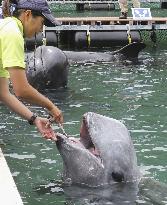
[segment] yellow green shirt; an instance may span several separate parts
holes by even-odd
[[[25,64],[24,49],[23,27],[21,21],[14,17],[8,17],[4,19],[1,19],[0,22],[0,77],[10,78],[9,77],[9,73],[7,69],[7,68],[17,66],[23,68],[25,68]]]

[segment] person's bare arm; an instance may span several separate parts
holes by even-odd
[[[33,114],[27,107],[23,104],[13,95],[9,92],[9,90],[8,79],[4,78],[0,78],[0,100],[12,110],[16,113],[20,115],[22,117],[27,120],[29,120]]]
[[[1,101],[8,107],[13,111],[22,117],[27,120],[30,120],[33,115],[33,113],[22,103],[13,95],[9,92],[9,84],[8,79],[0,77],[0,101]],[[34,124],[37,128],[41,135],[47,139],[51,138],[52,139],[56,140],[56,136],[50,125],[49,120],[45,118],[36,117],[35,121],[34,119]]]
[[[15,95],[27,102],[38,105],[47,109],[51,115],[55,118],[56,122],[61,123],[63,123],[63,117],[61,111],[47,98],[41,94],[29,84],[26,77],[25,70],[17,67],[12,67],[14,68],[8,68],[9,74],[10,72],[10,77]]]

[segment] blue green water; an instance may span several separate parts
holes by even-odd
[[[132,137],[137,155],[138,160],[138,164],[141,168],[142,173],[148,176],[153,177],[159,181],[167,183],[167,162],[166,158],[167,154],[167,101],[166,97],[167,89],[166,83],[167,69],[167,45],[165,41],[164,44],[158,45],[156,49],[150,42],[145,50],[140,53],[140,59],[141,63],[136,65],[124,65],[121,63],[96,63],[74,64],[69,67],[69,81],[67,89],[53,90],[47,90],[44,94],[54,101],[60,108],[63,112],[65,121],[64,126],[67,133],[78,137],[81,119],[84,113],[90,111],[99,113],[122,121],[128,128]],[[3,150],[17,186],[25,204],[30,205],[46,205],[53,204],[57,205],[68,204],[72,204],[65,195],[59,181],[61,179],[62,167],[62,160],[57,150],[55,143],[42,139],[34,127],[30,126],[19,117],[12,113],[4,106],[0,104],[0,145]],[[50,187],[52,182],[56,180],[56,186],[50,191],[43,191],[39,188],[44,185]],[[38,107],[29,107],[33,110],[42,115],[47,115],[46,111]],[[60,131],[55,124],[54,129]]]
[[[138,163],[143,173],[156,179],[162,182],[167,182],[167,165],[166,161],[167,143],[167,127],[167,105],[166,98],[167,88],[166,83],[167,69],[167,50],[166,46],[160,46],[157,50],[150,48],[146,49],[140,54],[141,64],[125,66],[120,63],[101,63],[75,64],[70,66],[69,75],[69,82],[67,90],[51,90],[44,93],[57,104],[63,110],[65,121],[64,125],[66,132],[77,137],[79,133],[80,123],[83,114],[88,111],[96,112],[122,121],[129,128],[136,150],[138,159]],[[33,127],[29,126],[27,122],[23,121],[17,116],[12,113],[5,107],[1,104],[0,108],[1,146],[24,202],[29,205],[48,204],[62,204],[66,201],[62,188],[57,185],[54,194],[48,193],[38,193],[38,189],[42,184],[47,185],[53,180],[61,180],[62,162],[54,142],[44,140]],[[42,115],[46,114],[41,108],[35,107],[31,108]],[[58,130],[55,124],[54,128]]]

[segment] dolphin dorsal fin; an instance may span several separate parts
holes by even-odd
[[[129,44],[114,52],[112,53],[115,54],[121,54],[123,55],[127,58],[137,58],[140,51],[144,49],[146,46],[146,44],[142,42],[134,42],[130,44]]]

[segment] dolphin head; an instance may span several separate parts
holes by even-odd
[[[127,129],[120,121],[107,117],[91,112],[87,112],[89,113],[84,114],[83,119],[81,126],[80,133],[80,139],[68,138],[62,135],[58,135],[57,147],[63,159],[64,165],[64,178],[65,180],[69,179],[72,183],[76,183],[88,185],[93,186],[97,186],[106,184],[110,184],[114,182],[130,181],[131,182],[135,180],[139,177],[139,171],[138,169],[135,151],[129,133]]]
[[[69,184],[74,183],[72,184],[77,184],[89,186],[97,186],[99,185],[98,178],[100,179],[103,177],[104,173],[104,168],[101,159],[97,157],[93,154],[81,143],[79,139],[74,138],[70,137],[68,138],[65,136],[58,133],[58,137],[57,135],[58,140],[56,143],[59,151],[63,159],[64,169],[63,178],[65,183]]]
[[[105,176],[107,181],[131,181],[136,180],[139,176],[139,170],[137,164],[137,160],[136,155],[132,141],[129,133],[127,129],[124,124],[119,121],[115,119],[100,115],[92,112],[89,112],[84,115],[82,124],[81,129],[80,140],[85,146],[89,146],[86,144],[92,143],[95,148],[94,152],[98,153],[103,163],[105,171]],[[87,129],[87,134],[81,134],[86,132]]]
[[[51,46],[39,46],[34,52],[28,53],[26,55],[26,68],[27,66],[26,72],[27,78],[30,84],[34,87],[39,90],[42,90],[46,88],[56,88],[65,87],[67,86],[68,76],[68,60],[65,54],[59,48]]]

